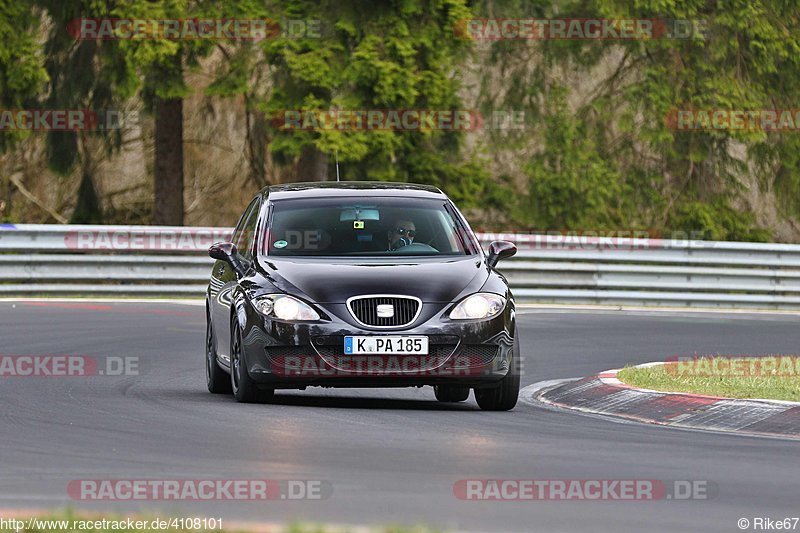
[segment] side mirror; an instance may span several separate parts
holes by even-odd
[[[233,243],[227,242],[219,242],[213,244],[209,249],[209,256],[214,259],[223,261],[230,265],[236,273],[238,277],[242,277],[246,270],[239,257],[237,249]]]
[[[501,259],[505,259],[511,257],[516,254],[517,248],[514,243],[507,241],[494,241],[489,246],[489,252],[487,260],[488,266],[493,269]]]

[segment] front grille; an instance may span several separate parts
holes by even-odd
[[[273,361],[282,361],[286,358],[291,357],[312,357],[315,351],[309,346],[302,346],[286,345],[284,346],[267,346],[265,350],[269,359]]]
[[[498,353],[499,347],[496,345],[466,344],[455,358],[455,368],[466,368],[486,365],[492,362]]]
[[[421,301],[415,298],[403,296],[377,295],[351,298],[348,302],[348,308],[355,319],[362,324],[371,327],[378,327],[385,328],[406,326],[412,324],[421,310]],[[378,309],[380,305],[392,306],[394,316],[388,317],[378,317]]]
[[[343,346],[325,345],[316,345],[315,348],[323,360],[329,365],[336,369],[352,371],[356,369],[362,369],[361,373],[372,374],[394,374],[427,372],[438,368],[444,365],[456,348],[456,344],[429,344],[429,355],[360,355],[356,356],[344,354]],[[354,365],[351,361],[360,361],[359,365]]]
[[[437,361],[442,362],[450,356],[456,348],[456,344],[429,344],[429,352],[426,356],[416,355],[393,354],[395,358],[410,357],[416,357],[418,358],[429,357]],[[318,345],[314,347],[323,358],[336,358],[345,357],[344,348],[342,345]],[[363,355],[359,356],[347,355],[348,358],[358,357],[362,358],[377,357],[386,357],[386,355]]]
[[[397,373],[398,367],[401,373],[406,373],[402,368],[409,368],[408,373],[423,372],[439,368],[447,362],[455,351],[459,340],[457,336],[449,335],[429,335],[429,353],[425,355],[396,354],[392,355],[344,355],[344,336],[333,335],[314,337],[313,347],[324,361],[334,368],[351,371],[357,361],[364,368],[371,369],[366,373],[373,374],[382,374]]]

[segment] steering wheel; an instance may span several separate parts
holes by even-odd
[[[402,246],[396,249],[392,250],[392,253],[404,253],[425,252],[429,253],[431,252],[438,253],[438,250],[427,244],[421,243],[412,243],[405,246]]]

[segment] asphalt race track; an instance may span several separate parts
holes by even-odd
[[[481,412],[471,397],[465,404],[437,404],[430,388],[280,391],[271,405],[244,405],[206,392],[203,364],[204,307],[180,304],[17,302],[0,302],[0,355],[56,354],[139,357],[139,376],[51,377],[7,377],[0,379],[0,508],[50,508],[65,506],[122,512],[135,510],[273,523],[300,520],[347,524],[421,523],[473,531],[738,531],[738,518],[768,517],[776,520],[800,515],[800,443],[622,423],[520,403],[512,413]],[[536,309],[519,314],[524,366],[523,386],[544,380],[584,376],[603,370],[697,352],[737,354],[800,353],[800,329],[797,316],[553,311]],[[318,501],[90,502],[72,501],[66,491],[70,479],[177,479],[309,479],[329,481],[333,488],[332,498]],[[720,494],[709,501],[462,501],[453,496],[454,482],[469,478],[709,480],[717,485]]]

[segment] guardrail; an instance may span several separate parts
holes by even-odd
[[[800,245],[646,239],[582,238],[554,235],[478,234],[484,246],[496,238],[516,241],[519,251],[515,257],[500,264],[500,271],[507,277],[518,300],[525,302],[554,303],[800,309]],[[229,228],[123,226],[31,225],[0,225],[0,295],[145,295],[202,297],[208,282],[212,260],[205,255],[210,243],[228,238]]]

